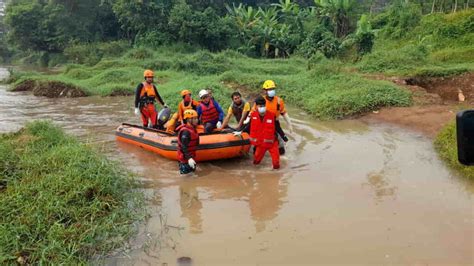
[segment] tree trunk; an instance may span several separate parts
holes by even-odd
[[[431,12],[432,15],[434,13],[436,0],[433,0]]]
[[[456,12],[457,10],[457,4],[458,2],[459,1],[455,0],[453,12]]]

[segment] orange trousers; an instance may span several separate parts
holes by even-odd
[[[151,104],[147,104],[140,109],[141,113],[141,117],[144,128],[148,126],[148,121],[150,118],[152,125],[152,127],[156,127],[157,125],[157,114],[156,109],[154,104],[150,103]]]
[[[279,169],[280,167],[280,159],[279,146],[278,141],[274,141],[274,142],[271,148],[264,148],[260,146],[257,146],[255,151],[253,164],[254,163],[256,165],[260,163],[262,160],[267,150],[270,153],[272,160],[273,169]]]

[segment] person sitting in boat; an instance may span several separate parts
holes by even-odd
[[[286,143],[288,140],[279,123],[277,123],[276,117],[273,112],[266,110],[266,101],[261,95],[254,101],[258,110],[250,113],[250,123],[247,123],[244,129],[250,126],[250,143],[255,147],[255,151],[253,164],[257,165],[261,162],[267,150],[271,156],[273,169],[280,169],[280,157],[278,139],[278,134]],[[233,135],[240,135],[242,131],[236,131]]]
[[[177,128],[178,134],[178,157],[180,174],[187,174],[196,170],[196,162],[194,158],[196,157],[196,150],[199,143],[199,136],[196,130],[196,126],[198,125],[198,116],[197,111],[190,109],[184,111],[183,118],[183,124]]]
[[[197,108],[197,112],[199,117],[199,119],[204,126],[204,132],[207,133],[213,132],[212,131],[217,128],[221,128],[224,115],[224,113],[222,109],[215,99],[211,99],[210,95],[206,89],[204,89],[199,92],[199,96],[201,99],[201,101]]]
[[[180,92],[181,97],[182,96],[183,100],[179,103],[178,107],[178,111],[172,115],[171,119],[167,122],[165,126],[167,131],[171,133],[174,132],[176,127],[182,124],[183,124],[183,115],[185,110],[191,109],[196,110],[198,105],[199,105],[199,102],[193,99],[192,100],[192,95],[191,91],[185,89]]]
[[[245,121],[249,114],[251,109],[250,103],[243,100],[241,94],[237,91],[231,94],[232,103],[229,107],[221,128],[226,128],[232,116],[233,115],[238,123],[237,130],[242,130],[243,126],[244,126],[243,122]]]
[[[157,112],[154,104],[156,99],[165,109],[169,107],[166,105],[158,92],[156,87],[153,83],[154,79],[154,74],[152,70],[144,70],[144,77],[145,81],[139,84],[136,89],[135,98],[135,109],[134,111],[137,116],[141,114],[141,116],[143,127],[147,127],[150,119],[153,128],[157,128]]]

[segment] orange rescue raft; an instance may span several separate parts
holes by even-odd
[[[171,134],[165,131],[146,128],[131,124],[124,123],[116,129],[116,139],[120,141],[138,146],[172,160],[177,160],[177,134]],[[199,145],[196,152],[196,161],[205,161],[225,159],[243,156],[248,153],[250,146],[249,135],[243,131],[241,136],[235,136],[230,132],[221,131],[208,134],[200,134]]]

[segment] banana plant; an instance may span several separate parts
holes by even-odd
[[[314,0],[315,5],[319,8],[321,15],[329,18],[334,26],[334,34],[338,37],[342,37],[346,36],[349,32],[350,28],[350,15],[353,10],[355,6],[356,0]]]
[[[257,23],[257,28],[260,41],[261,52],[262,56],[268,56],[270,45],[273,35],[273,33],[278,25],[278,13],[277,8],[273,7],[266,10],[259,8],[258,13],[259,19]]]

